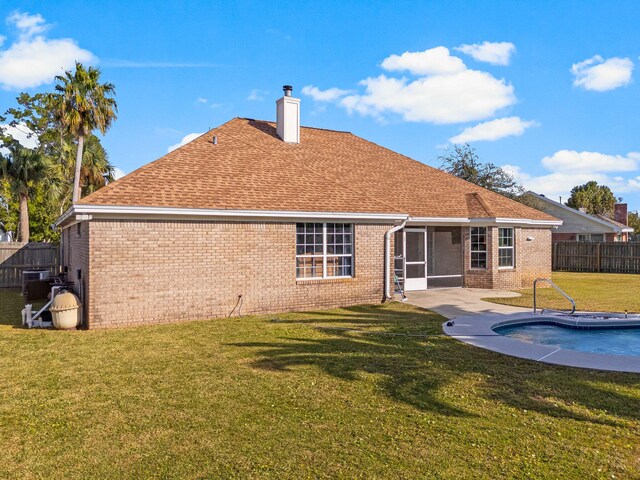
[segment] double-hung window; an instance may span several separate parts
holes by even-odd
[[[498,252],[499,268],[514,268],[514,228],[498,228]]]
[[[346,277],[353,277],[353,228],[352,224],[332,223],[297,223],[296,228],[296,277],[300,279],[312,279]]]
[[[478,269],[483,269],[487,268],[487,231],[486,227],[470,227],[470,256],[471,268]]]

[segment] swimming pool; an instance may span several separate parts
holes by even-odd
[[[506,314],[481,314],[459,317],[443,324],[443,331],[448,335],[467,344],[504,354],[545,363],[575,367],[624,372],[640,373],[640,316],[602,313],[581,313],[572,315],[556,312],[533,313],[524,311],[520,313]]]
[[[513,325],[498,327],[493,330],[497,333],[518,340],[530,343],[554,346],[559,348],[601,354],[624,355],[633,355],[640,356],[640,328],[636,327],[622,328],[575,328],[551,324],[538,324]]]

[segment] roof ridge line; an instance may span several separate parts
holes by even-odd
[[[300,128],[317,130],[349,134],[353,135],[353,133],[349,131],[332,129],[310,126],[300,125]],[[272,124],[276,124],[276,121],[264,120],[247,117],[234,117],[236,118],[256,122],[262,122]]]

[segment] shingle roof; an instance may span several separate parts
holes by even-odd
[[[595,214],[597,215],[593,215],[601,220],[611,224],[615,227],[620,230],[624,230],[624,229],[633,231],[633,229],[627,225],[624,224],[616,221],[616,220],[609,218],[603,215]]]
[[[350,133],[305,127],[301,127],[301,144],[287,144],[277,137],[274,123],[242,118],[235,118],[84,198],[78,203],[88,205],[102,205],[277,211],[379,213],[409,214],[413,217],[466,218],[491,218],[495,217],[556,220],[547,214],[511,200],[365,140]],[[212,143],[213,135],[217,135],[218,145]]]

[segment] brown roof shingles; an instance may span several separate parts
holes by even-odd
[[[553,217],[365,140],[350,133],[302,127],[300,144],[288,144],[277,138],[274,123],[236,118],[82,199],[80,204],[99,205],[170,207],[183,208],[282,211],[375,213],[409,214],[413,217],[466,218],[482,218],[497,217],[553,220]],[[213,135],[218,137],[218,145],[212,143]]]

